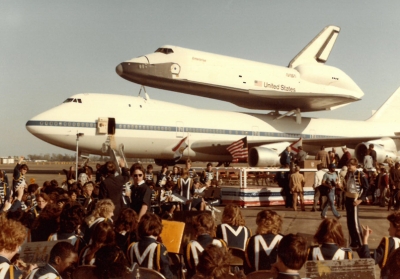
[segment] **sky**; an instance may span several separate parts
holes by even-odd
[[[327,1],[315,0],[293,1],[208,1],[151,1],[120,1],[88,0],[84,1],[0,0],[0,92],[2,108],[0,126],[2,137],[0,147],[0,156],[9,156],[52,153],[73,154],[73,152],[50,145],[36,138],[26,130],[25,125],[30,118],[61,103],[71,95],[84,92],[126,94],[136,96],[140,89],[140,85],[124,80],[116,74],[115,67],[121,62],[153,52],[160,46],[167,44],[282,66],[287,66],[291,59],[327,25],[336,25],[342,29],[326,64],[341,69],[355,81],[365,94],[362,100],[333,111],[303,114],[303,116],[344,119],[365,120],[400,86],[400,56],[397,52],[400,48],[400,1]],[[146,88],[150,98],[201,108],[218,109],[233,111],[249,111],[230,103],[152,88]]]

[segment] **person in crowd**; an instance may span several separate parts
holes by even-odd
[[[299,271],[304,264],[307,258],[307,242],[303,237],[292,234],[288,234],[281,239],[279,246],[276,263],[273,266],[273,271],[277,274],[276,279],[300,279]]]
[[[369,154],[371,154],[371,150],[368,149],[366,152],[366,153],[363,160],[363,165],[364,167],[368,172],[369,175],[371,173],[373,168],[374,168],[374,164],[372,156]]]
[[[325,149],[325,146],[321,146],[320,150],[317,153],[315,157],[315,160],[321,160],[321,163],[323,168],[327,168],[330,163],[330,158],[328,153]]]
[[[97,201],[97,200],[92,197],[92,194],[95,186],[94,182],[90,181],[88,181],[88,182],[84,184],[83,189],[82,195],[79,196],[77,200],[84,208],[87,214],[89,214],[92,212]]]
[[[27,235],[26,230],[22,224],[16,221],[7,219],[4,215],[0,215],[0,226],[1,230],[0,237],[0,274],[1,278],[7,279],[22,278],[24,272],[17,267],[18,266],[13,265],[11,261],[18,252],[21,246],[25,240]]]
[[[174,186],[175,185],[173,181],[168,181],[162,189],[161,188],[160,199],[161,207],[162,211],[166,213],[167,217],[168,218],[166,219],[174,217],[173,216],[174,211],[177,209],[177,203],[175,202],[174,201],[172,193],[172,190]]]
[[[58,278],[70,278],[71,275],[78,261],[78,256],[74,249],[74,246],[68,242],[57,242],[50,251],[50,255],[48,263],[44,266],[34,270],[32,272],[27,279]]]
[[[330,162],[336,164],[334,165],[338,165],[340,159],[338,154],[337,153],[335,148],[333,146],[330,154]]]
[[[245,226],[245,220],[242,216],[239,206],[232,204],[226,205],[222,214],[221,223],[217,227],[216,233],[216,237],[225,241],[228,247],[232,247],[241,249],[245,251],[247,241],[251,236],[251,230]]]
[[[292,194],[290,188],[290,172],[289,170],[287,171],[283,171],[276,173],[275,178],[275,179],[277,182],[279,187],[281,187],[283,192],[285,196],[285,208],[292,208],[293,206],[293,199]]]
[[[146,212],[150,212],[152,191],[145,182],[144,177],[145,172],[141,164],[133,164],[130,170],[131,175],[133,178],[133,184],[131,188],[131,207],[138,215],[138,222],[141,218]]]
[[[299,150],[295,157],[295,161],[298,166],[300,166],[300,168],[304,168],[304,164],[306,159],[308,155],[305,151],[304,151],[302,146],[299,146],[298,149]]]
[[[128,260],[132,266],[135,262],[141,267],[144,267],[161,272],[167,279],[173,278],[173,275],[170,269],[168,252],[165,246],[161,243],[157,241],[162,231],[162,224],[161,220],[157,215],[150,213],[145,213],[139,222],[137,231],[138,233],[139,241],[131,244],[128,249]]]
[[[204,250],[199,256],[199,262],[196,268],[196,273],[192,279],[207,279],[211,278],[216,279],[223,279],[228,278],[232,279],[235,278],[233,274],[230,273],[230,261],[232,257],[229,251],[226,247],[220,247],[212,245],[208,245]]]
[[[322,185],[324,185],[328,190],[328,196],[327,194],[328,199],[324,206],[323,205],[323,209],[321,213],[321,218],[326,218],[327,211],[329,206],[331,207],[332,211],[332,212],[337,219],[341,219],[341,215],[337,212],[334,202],[336,188],[340,187],[339,186],[339,178],[336,171],[335,172],[336,166],[335,164],[329,164],[329,170],[325,174],[322,181]]]
[[[196,172],[192,167],[192,162],[189,158],[188,160],[187,158],[185,166],[186,167],[182,168],[182,177],[185,172],[186,170],[187,172],[189,177],[192,179],[198,176]]]
[[[400,211],[396,211],[387,217],[387,219],[389,222],[389,227],[388,231],[389,233],[389,237],[383,237],[379,245],[375,251],[371,255],[369,248],[368,241],[372,231],[368,226],[363,227],[363,244],[358,251],[360,258],[373,258],[376,264],[378,264],[381,269],[381,278],[386,278],[387,274],[385,274],[385,270],[387,272],[384,268],[390,255],[394,253],[395,250],[399,250],[400,244]]]
[[[96,277],[96,279],[123,278],[126,278],[127,274],[129,276],[130,271],[129,268],[129,264],[127,260],[123,251],[118,247],[114,245],[105,245],[98,250],[96,254],[95,261],[95,265],[94,274]]]
[[[379,188],[379,197],[376,197],[379,199],[379,203],[380,207],[385,207],[386,199],[387,196],[389,191],[389,178],[386,170],[383,166],[382,169],[381,167],[378,175],[377,175],[375,183],[377,188],[378,190]]]
[[[69,170],[63,169],[63,171],[66,176],[66,180],[68,188],[68,190],[75,181],[76,183],[76,179],[75,166],[70,166]]]
[[[196,178],[194,179],[193,188],[193,194],[191,198],[191,206],[190,204],[191,209],[195,209],[199,211],[204,211],[206,206],[206,203],[203,197],[204,195],[204,191],[206,187],[203,187],[200,182],[198,178]]]
[[[37,206],[35,206],[32,208],[33,214],[34,212],[34,217],[37,218],[50,201],[50,200],[49,196],[45,193],[44,192],[42,193],[36,194],[36,196]]]
[[[295,171],[294,173],[290,175],[290,189],[292,193],[293,197],[293,207],[294,211],[297,211],[297,202],[299,196],[300,198],[300,202],[301,210],[305,212],[304,195],[304,191],[303,189],[305,184],[305,180],[304,176],[300,172],[300,168],[301,167],[297,166],[295,167]]]
[[[194,192],[194,188],[193,183],[194,185],[194,180],[190,177],[188,169],[184,169],[182,173],[182,175],[178,180],[177,188],[176,188],[175,192],[179,195],[183,197],[187,200],[190,200],[191,196]],[[189,210],[190,208],[189,204],[184,204],[183,206],[183,210]]]
[[[339,174],[339,183],[335,190],[335,198],[338,210],[344,210],[345,208],[345,192],[344,188],[345,182],[345,177],[347,173],[347,166],[343,166],[340,171]]]
[[[314,193],[314,199],[313,206],[311,210],[311,211],[315,212],[316,210],[317,203],[319,203],[319,207],[318,211],[322,211],[322,206],[326,197],[326,196],[321,194],[321,187],[323,178],[325,174],[325,172],[322,167],[322,164],[318,164],[317,166],[317,170],[314,175],[314,181],[313,185]]]
[[[39,192],[39,185],[35,183],[33,183],[28,185],[27,198],[26,205],[31,208],[36,207],[37,205],[37,201],[36,196]]]
[[[389,180],[390,178],[390,183],[392,186],[391,200],[392,200],[394,207],[395,210],[399,210],[400,208],[400,197],[399,193],[400,189],[400,163],[398,162],[396,162],[394,166],[394,168],[390,173]]]
[[[215,178],[216,178],[216,174],[215,173],[212,169],[213,167],[212,163],[208,163],[206,167],[206,170],[203,171],[200,178],[201,183],[207,186],[209,186],[211,185],[211,181]]]
[[[123,193],[123,185],[129,181],[129,173],[127,168],[125,168],[125,163],[122,158],[119,163],[121,170],[121,175],[116,175],[117,169],[114,162],[110,161],[106,163],[107,173],[107,177],[101,182],[100,187],[100,192],[99,199],[111,199],[115,207],[114,212],[114,218],[118,217],[124,205],[122,197]]]
[[[314,236],[314,241],[319,245],[310,247],[308,251],[308,260],[337,260],[352,259],[352,253],[350,249],[343,248],[345,244],[345,240],[341,225],[338,220],[327,218],[321,222],[318,228],[316,233]]]
[[[168,165],[164,164],[164,166],[163,164],[161,170],[158,174],[157,177],[157,181],[156,183],[157,187],[163,187],[166,183],[167,182],[169,173],[168,172]]]
[[[363,235],[362,234],[362,229],[359,221],[358,214],[358,207],[361,202],[365,201],[368,188],[369,187],[367,179],[363,172],[357,169],[358,164],[358,160],[355,158],[351,158],[348,163],[348,169],[347,173],[345,177],[346,196],[345,203],[347,218],[347,224],[349,232],[350,240],[350,246],[353,250],[357,250],[362,244]]]
[[[99,185],[103,179],[103,175],[101,167],[102,167],[100,163],[97,163],[96,165],[95,180],[95,184]]]
[[[20,156],[18,162],[15,167],[14,169],[13,176],[13,185],[12,190],[15,196],[16,194],[18,186],[19,187],[27,187],[27,182],[26,184],[25,176],[27,173],[29,169],[27,165],[22,163],[24,159],[24,157],[22,156]]]
[[[80,227],[84,221],[85,213],[84,208],[79,204],[70,202],[64,205],[64,206],[60,215],[59,228],[57,232],[49,236],[48,241],[69,240],[71,244],[75,247],[75,251],[78,252],[87,244],[83,240],[82,236],[80,234]]]
[[[111,199],[104,199],[103,200],[99,200],[96,204],[95,208],[92,213],[92,214],[87,217],[86,216],[85,222],[86,220],[86,226],[84,232],[84,240],[86,243],[90,243],[90,240],[93,232],[95,228],[99,223],[104,222],[109,223],[111,226],[113,223],[112,217],[114,216],[114,209],[115,207]]]
[[[369,146],[368,150],[373,161],[373,165],[374,169],[376,166],[376,168],[378,167],[377,162],[377,154],[375,150],[374,149],[374,144],[369,144]]]
[[[75,190],[70,190],[66,193],[68,193],[68,196],[71,202],[77,202],[78,196],[78,192]]]
[[[58,219],[61,213],[61,209],[57,204],[53,203],[48,203],[42,210],[38,216],[33,223],[31,231],[31,242],[40,241],[47,241],[50,235],[57,232],[58,228]],[[40,207],[40,201],[39,204]]]
[[[255,235],[250,238],[247,244],[246,250],[246,257],[245,274],[259,270],[270,270],[273,263],[276,262],[278,246],[283,236],[280,233],[282,226],[282,217],[272,210],[262,210],[257,215],[256,219],[257,229]]]
[[[181,172],[179,167],[176,165],[172,167],[174,168],[173,169],[169,176],[170,179],[174,184],[173,190],[174,189],[178,186],[177,185],[178,181],[181,176]]]
[[[138,218],[137,214],[133,209],[129,208],[125,208],[121,213],[119,217],[115,223],[115,239],[116,243],[123,251],[127,251],[128,247],[130,243],[139,241],[136,232],[138,224]]]
[[[102,246],[111,244],[115,244],[115,233],[112,225],[106,222],[102,222],[97,225],[93,231],[91,238],[90,244],[83,248],[80,254],[79,265],[94,265],[95,261],[95,254]]]
[[[154,182],[155,174],[154,176],[153,170],[153,166],[154,165],[150,164],[148,166],[147,164],[145,175],[145,179],[143,180],[147,181],[149,180]]]
[[[2,210],[7,200],[8,201],[9,201],[11,193],[11,189],[12,190],[8,182],[8,178],[5,172],[5,171],[0,170],[0,210]]]
[[[348,162],[352,157],[350,152],[348,151],[347,147],[344,147],[342,148],[343,154],[340,159],[338,164],[338,168],[342,168],[343,166],[347,166]]]
[[[211,244],[220,247],[226,247],[226,244],[223,240],[214,238],[215,234],[215,223],[213,218],[209,212],[205,212],[193,217],[193,230],[196,234],[196,240],[191,240],[188,244],[185,249],[185,261],[188,272],[189,278],[195,274],[196,268],[199,262],[199,256],[204,250],[207,246]]]
[[[280,154],[280,163],[282,168],[286,168],[290,166],[291,162],[291,158],[292,156],[291,151],[291,147],[289,146],[287,146],[284,151]]]

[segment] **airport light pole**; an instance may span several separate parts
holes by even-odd
[[[79,150],[79,138],[82,136],[84,136],[84,133],[77,133],[76,136],[77,136],[76,141],[76,168],[75,172],[76,176],[76,181],[78,181],[78,166]]]

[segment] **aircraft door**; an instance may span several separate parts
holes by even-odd
[[[97,123],[97,133],[100,134],[104,134],[113,135],[115,134],[116,124],[115,118],[113,118],[99,117]]]
[[[176,124],[176,137],[179,138],[183,138],[184,136],[184,123],[181,121],[177,121]]]

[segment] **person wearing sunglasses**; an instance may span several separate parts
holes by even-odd
[[[138,222],[145,213],[150,211],[151,205],[151,198],[152,192],[145,182],[144,178],[145,170],[141,164],[133,164],[130,170],[131,177],[133,178],[133,183],[131,187],[131,207],[138,215]]]

